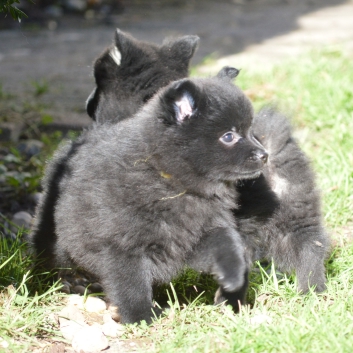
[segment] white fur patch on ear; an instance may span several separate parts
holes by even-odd
[[[176,101],[175,102],[175,108],[177,121],[182,122],[193,114],[193,109],[194,101],[190,94],[186,93],[184,93],[180,99]]]
[[[111,58],[115,61],[115,63],[119,66],[121,62],[121,54],[117,47],[115,45],[112,50],[111,48],[109,55],[110,53]]]

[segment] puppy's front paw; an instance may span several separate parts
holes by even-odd
[[[227,292],[233,292],[241,288],[244,284],[244,266],[238,266],[232,262],[230,263],[221,263],[221,262],[217,264],[216,272],[215,270],[214,274],[215,278],[221,287]]]
[[[243,287],[236,291],[232,292],[228,292],[224,291],[220,286],[215,294],[214,303],[216,305],[224,304],[227,305],[231,305],[233,309],[235,312],[239,312],[241,305],[245,305],[245,299],[247,288],[247,282]]]

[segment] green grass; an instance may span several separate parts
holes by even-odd
[[[244,307],[240,314],[235,315],[229,307],[216,307],[203,304],[198,300],[187,306],[179,305],[175,294],[172,308],[167,318],[160,320],[151,328],[130,326],[126,339],[138,338],[147,341],[141,348],[141,352],[283,352],[351,352],[353,341],[352,331],[353,327],[353,299],[352,295],[353,281],[353,246],[336,249],[327,266],[329,279],[327,292],[320,294],[311,293],[304,296],[297,294],[295,281],[285,276],[281,279],[276,278],[274,267],[269,275],[262,269],[260,275],[252,276],[251,291],[254,291],[254,299],[252,307]]]
[[[262,73],[243,69],[236,82],[253,100],[256,110],[265,104],[276,104],[281,111],[290,114],[300,143],[312,160],[323,197],[323,210],[329,233],[338,239],[327,264],[328,287],[326,292],[321,294],[310,293],[303,296],[296,294],[296,276],[276,276],[273,266],[269,274],[258,265],[251,275],[248,297],[249,306],[244,307],[239,315],[234,315],[229,308],[210,306],[215,284],[209,277],[203,277],[191,272],[186,272],[173,283],[173,287],[167,286],[172,306],[166,317],[157,320],[153,326],[129,325],[123,339],[136,342],[140,352],[290,352],[351,352],[353,345],[353,244],[347,240],[353,231],[353,60],[337,49],[329,49],[308,54]],[[22,245],[2,243],[0,250],[1,263],[15,256],[0,269],[3,286],[0,292],[0,336],[10,343],[12,352],[26,352],[38,343],[36,338],[56,335],[57,326],[49,314],[58,310],[60,296],[53,289],[42,285],[42,278],[29,271],[32,260]],[[165,301],[162,294],[157,300]]]
[[[9,344],[4,351],[9,352],[27,352],[39,345],[38,338],[57,336],[58,330],[54,316],[48,314],[57,310],[60,305],[61,294],[57,292],[58,284],[48,285],[48,273],[39,273],[33,269],[33,258],[27,249],[26,244],[21,241],[22,235],[19,231],[16,241],[10,241],[5,238],[0,238],[0,305],[1,309],[0,320],[0,337]],[[0,352],[2,352],[1,341],[0,339]]]

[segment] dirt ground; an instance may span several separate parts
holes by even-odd
[[[78,16],[62,16],[55,26],[43,27],[15,25],[10,29],[0,31],[0,83],[4,92],[12,92],[19,101],[31,100],[30,93],[38,82],[49,86],[40,98],[46,113],[51,115],[56,123],[83,126],[89,124],[90,120],[85,113],[85,101],[94,86],[92,74],[92,64],[94,60],[111,41],[116,27],[131,33],[138,39],[161,43],[164,37],[197,34],[200,38],[200,45],[192,64],[200,64],[206,56],[216,59],[212,64],[204,67],[203,72],[212,72],[225,65],[260,68],[264,65],[276,63],[287,57],[294,56],[313,46],[333,44],[340,44],[353,52],[353,0],[228,0],[218,1],[204,0],[202,1],[167,1],[164,6],[160,0],[156,6],[153,2],[141,1],[125,2],[126,6],[122,13],[111,16],[109,21],[90,21]]]

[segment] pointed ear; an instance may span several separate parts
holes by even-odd
[[[217,75],[218,78],[230,81],[231,80],[232,80],[236,77],[237,77],[240,71],[240,70],[237,69],[232,67],[226,66],[221,69]]]
[[[194,117],[198,107],[200,94],[197,86],[190,80],[184,78],[184,80],[173,83],[164,93],[161,98],[162,103],[163,107],[163,118],[167,124],[182,124]]]
[[[197,49],[198,44],[199,40],[199,37],[195,35],[187,35],[189,36],[184,36],[177,39],[170,40],[166,40],[163,42],[162,49],[168,56],[174,58],[174,59],[184,63],[187,62],[188,64]]]
[[[135,46],[134,40],[133,37],[117,28],[115,33],[114,44],[115,44],[111,50],[111,56],[116,62],[119,66],[121,62],[121,58],[126,55],[126,54],[130,49],[130,48]]]
[[[105,50],[95,62],[94,65],[94,74],[96,81],[97,86],[106,84],[110,80],[115,77],[116,73],[121,66],[123,59],[127,57],[132,48],[135,47],[134,39],[127,34],[117,29],[115,33],[113,44]]]

